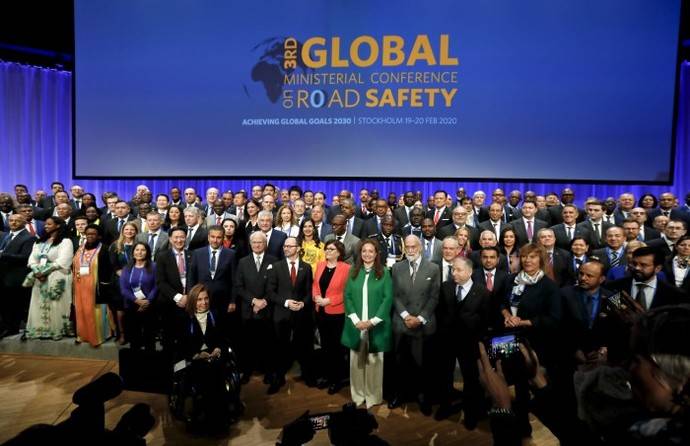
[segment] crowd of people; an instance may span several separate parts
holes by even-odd
[[[472,430],[488,414],[497,443],[512,444],[531,434],[528,412],[536,412],[563,443],[576,439],[636,438],[684,435],[690,352],[681,340],[688,326],[674,321],[690,317],[690,235],[690,193],[683,204],[670,192],[636,198],[628,192],[616,198],[586,197],[580,209],[570,188],[541,197],[532,192],[494,190],[489,198],[482,190],[469,194],[461,187],[453,194],[439,190],[425,200],[420,191],[383,196],[363,188],[357,196],[345,189],[328,201],[324,192],[304,191],[298,186],[281,190],[270,184],[235,192],[209,188],[203,200],[192,187],[155,195],[142,184],[131,198],[105,192],[99,208],[96,197],[74,184],[69,193],[56,181],[50,195],[31,196],[24,184],[0,196],[0,283],[2,287],[1,335],[21,334],[22,339],[59,339],[68,336],[96,347],[111,339],[134,349],[155,350],[159,339],[164,351],[191,362],[222,357],[230,346],[237,356],[243,383],[260,373],[270,395],[279,392],[296,361],[304,384],[336,393],[349,382],[352,401],[370,408],[386,401],[391,409],[414,400],[423,414],[443,420],[461,408],[465,427]],[[502,366],[486,356],[491,339],[513,334],[523,357],[521,370],[503,374]],[[463,377],[462,404],[453,383],[457,362]],[[587,396],[611,407],[595,415]],[[639,424],[660,414],[667,416],[664,426]],[[669,394],[653,396],[648,374]],[[504,392],[509,382],[515,385],[514,399]],[[621,389],[620,379],[632,382],[632,388]],[[549,408],[563,415],[555,422]],[[680,332],[676,342],[668,326]]]

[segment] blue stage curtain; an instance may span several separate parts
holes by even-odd
[[[669,190],[682,198],[690,189],[690,63],[686,61],[681,64],[676,147],[674,165],[674,184],[669,186],[629,185],[599,185],[556,183],[510,183],[490,181],[476,182],[382,181],[373,178],[369,180],[341,181],[306,180],[234,179],[230,176],[226,179],[126,179],[73,180],[71,146],[72,140],[72,73],[0,61],[0,191],[12,191],[15,183],[27,184],[31,193],[38,189],[48,190],[52,181],[57,180],[67,185],[79,184],[100,199],[101,192],[114,191],[126,198],[130,198],[138,184],[146,184],[155,193],[168,192],[171,187],[194,187],[202,197],[208,187],[217,186],[221,191],[228,190],[250,189],[252,185],[270,181],[280,187],[288,187],[296,183],[304,189],[325,192],[329,198],[343,188],[357,192],[360,188],[377,189],[382,195],[391,192],[399,193],[409,190],[421,190],[425,197],[442,188],[453,195],[457,187],[464,186],[468,192],[482,190],[489,194],[497,186],[508,192],[513,189],[532,190],[541,195],[552,191],[560,192],[563,187],[571,186],[574,190],[579,204],[591,195],[602,198],[615,197],[624,192],[632,192],[637,197],[648,192],[656,195]],[[610,164],[612,171],[616,169],[616,160],[601,160]],[[353,175],[357,172],[343,172],[344,175]],[[107,162],[107,155],[102,155],[103,162]]]

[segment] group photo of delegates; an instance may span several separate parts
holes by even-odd
[[[204,196],[191,187],[153,192],[144,184],[127,196],[105,191],[100,198],[78,186],[54,182],[49,189],[32,192],[23,184],[0,194],[0,239],[0,337],[19,336],[22,342],[71,338],[82,348],[97,348],[108,341],[139,351],[165,351],[173,364],[185,359],[190,365],[186,384],[212,397],[224,380],[227,353],[232,350],[241,384],[261,379],[269,396],[284,391],[287,379],[296,379],[329,395],[348,391],[353,403],[362,407],[416,405],[421,413],[441,421],[460,412],[463,426],[470,431],[488,417],[495,444],[514,445],[531,436],[530,412],[537,416],[563,444],[671,444],[689,441],[690,351],[687,345],[690,323],[690,192],[681,198],[668,191],[658,196],[576,197],[570,188],[540,196],[531,191],[436,191],[426,198],[418,191],[343,190],[333,197],[295,185],[283,190],[269,183],[238,191],[207,189]]]

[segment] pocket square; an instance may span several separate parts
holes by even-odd
[[[427,281],[431,280],[431,277],[427,277],[426,279]]]
[[[268,270],[272,269],[272,265],[268,265],[267,270]]]

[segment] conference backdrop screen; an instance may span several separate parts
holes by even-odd
[[[75,175],[81,177],[273,177],[431,179],[539,179],[605,181],[668,182],[671,173],[679,27],[680,0],[492,0],[379,1],[375,0],[246,0],[75,0]]]

